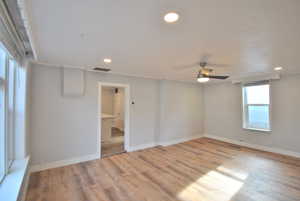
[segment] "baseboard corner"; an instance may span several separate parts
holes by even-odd
[[[298,158],[300,158],[300,154],[299,152],[289,151],[291,150],[286,150],[281,148],[277,148],[260,145],[248,143],[246,142],[242,142],[235,140],[230,139],[208,134],[204,134],[204,138],[205,137],[213,139],[218,140],[229,143],[237,145],[246,147],[263,151],[279,154],[293,157]]]
[[[174,139],[167,141],[162,141],[158,143],[159,145],[164,146],[168,146],[184,142],[196,139],[201,138],[205,135],[201,134],[198,134],[198,135],[189,136],[187,137]]]

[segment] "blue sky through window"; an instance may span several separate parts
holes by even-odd
[[[247,86],[244,88],[245,92],[244,106],[246,111],[246,127],[249,128],[259,129],[270,130],[269,106],[270,102],[270,94],[269,90],[271,85],[265,84],[261,85]]]

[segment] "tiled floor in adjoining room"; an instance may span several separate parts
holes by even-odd
[[[125,152],[124,145],[124,132],[118,129],[113,127],[112,130],[112,136],[109,142],[108,142],[103,143],[102,141],[101,148],[101,157],[105,157],[110,156],[114,154],[117,154]]]

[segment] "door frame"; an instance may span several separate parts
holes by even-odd
[[[102,131],[101,133],[102,123],[102,87],[107,87],[124,88],[124,147],[125,151],[129,151],[130,133],[130,85],[126,84],[115,83],[103,82],[98,82],[98,108],[97,119],[98,121],[97,146],[99,157],[100,159],[101,157],[101,139]]]

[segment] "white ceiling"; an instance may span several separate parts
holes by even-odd
[[[39,62],[62,65],[90,67],[103,65],[103,58],[110,57],[114,61],[109,65],[114,73],[118,73],[163,79],[186,80],[194,80],[198,67],[185,70],[174,70],[174,67],[182,66],[198,62],[203,54],[211,54],[210,61],[216,63],[229,64],[230,68],[217,68],[217,73],[224,73],[234,76],[248,75],[254,73],[272,72],[275,66],[283,66],[285,73],[293,73],[300,72],[299,54],[300,50],[300,0],[228,0],[224,1],[216,0],[82,0],[27,0],[27,7],[31,24],[32,34]],[[168,11],[177,11],[181,16],[180,21],[175,24],[165,24],[162,17]]]

